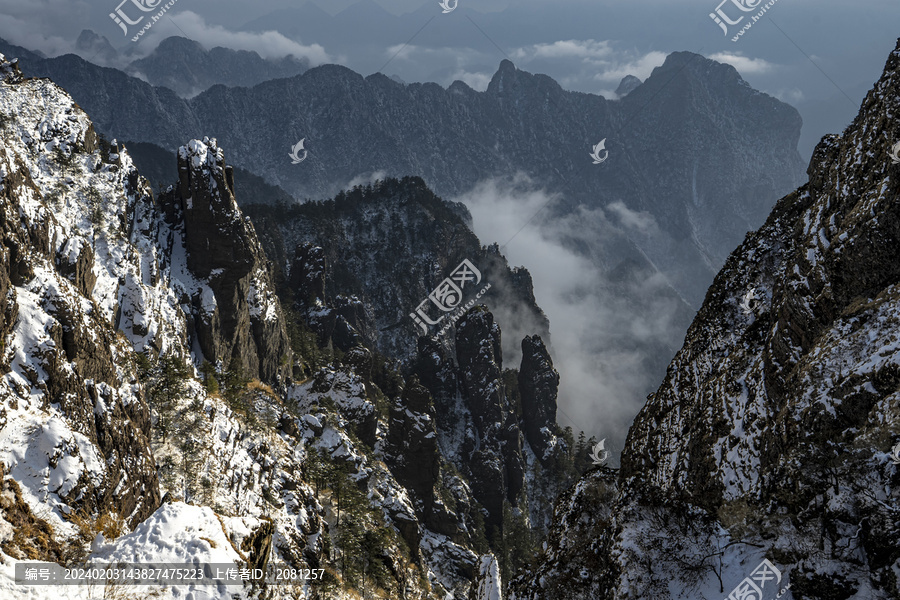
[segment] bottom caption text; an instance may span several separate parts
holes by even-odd
[[[124,564],[91,564],[79,567],[65,567],[52,563],[35,563],[24,562],[15,564],[15,583],[22,585],[93,585],[102,584],[129,585],[231,585],[242,586],[250,583],[271,585],[315,583],[324,577],[325,569],[301,569],[286,565],[272,564],[262,568],[250,568],[227,563],[217,564]]]

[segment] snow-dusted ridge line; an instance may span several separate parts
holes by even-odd
[[[762,598],[885,600],[900,597],[900,467],[890,462],[888,452],[900,439],[900,169],[889,157],[900,130],[893,117],[900,111],[900,40],[878,82],[862,104],[859,115],[842,135],[828,135],[819,143],[809,167],[810,182],[779,201],[763,228],[749,234],[720,271],[668,372],[631,427],[618,479],[589,474],[556,506],[555,531],[543,563],[517,580],[514,600],[541,600],[559,597],[598,600],[650,598],[689,600],[726,598],[767,559],[779,572],[764,585]]]
[[[64,91],[48,80],[23,78],[11,62],[0,57],[0,363],[10,369],[0,375],[0,477],[18,482],[24,506],[53,528],[55,538],[64,543],[80,534],[69,515],[114,512],[125,519],[123,535],[113,540],[97,536],[89,546],[94,560],[234,562],[246,560],[244,542],[271,526],[272,559],[305,566],[328,561],[330,515],[305,478],[309,451],[314,448],[353,466],[355,479],[366,484],[370,506],[388,521],[394,545],[401,534],[395,524],[405,520],[423,540],[413,552],[422,558],[407,586],[413,598],[430,598],[427,587],[466,595],[470,581],[449,564],[475,564],[479,557],[463,545],[428,531],[417,519],[408,491],[396,481],[382,460],[347,433],[355,426],[349,419],[373,419],[375,410],[358,375],[326,367],[314,380],[296,385],[286,381],[276,393],[258,382],[251,405],[245,412],[206,392],[196,370],[207,357],[197,339],[198,322],[213,322],[226,303],[215,287],[231,274],[218,267],[199,277],[188,248],[198,234],[186,223],[185,214],[201,209],[199,191],[210,194],[209,212],[220,211],[222,227],[237,232],[253,254],[258,248],[255,233],[234,202],[223,152],[212,139],[192,140],[179,151],[197,185],[188,195],[173,187],[156,199],[134,166],[126,148],[113,141],[107,155],[88,118]],[[194,419],[178,440],[152,435],[152,415],[139,377],[135,353],[183,356],[191,367],[184,394],[173,410]],[[0,498],[0,546],[0,597],[50,599],[83,598],[85,591],[74,586],[28,587],[13,583],[14,564],[25,557],[11,543],[15,528],[3,518],[7,505]],[[244,301],[249,320],[264,328],[283,326],[278,301],[262,262],[249,263]],[[169,589],[174,598],[248,598],[250,589],[183,587]],[[197,461],[195,481],[172,475],[186,458]],[[375,448],[383,446],[386,425],[377,425]],[[303,419],[285,408],[288,401],[299,406]],[[401,556],[399,544],[385,549],[390,556]],[[187,455],[186,440],[199,449]],[[327,398],[336,409],[320,408]]]

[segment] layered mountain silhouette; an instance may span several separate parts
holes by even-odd
[[[388,177],[419,176],[434,193],[449,200],[524,181],[510,196],[536,189],[546,192],[549,202],[539,214],[513,214],[523,225],[554,231],[556,242],[588,262],[581,293],[597,298],[606,313],[634,326],[610,327],[588,321],[579,351],[595,362],[610,349],[627,353],[634,370],[624,389],[613,392],[635,411],[662,376],[714,274],[746,232],[760,225],[776,199],[803,182],[797,147],[801,121],[795,109],[750,87],[733,68],[689,52],[674,53],[642,83],[626,80],[621,100],[563,90],[552,78],[525,72],[504,60],[483,93],[458,81],[446,88],[433,84],[403,84],[378,73],[365,78],[337,64],[320,66],[293,77],[268,81],[247,89],[216,86],[189,99],[111,69],[100,68],[71,55],[50,59],[23,54],[28,71],[54,78],[95,118],[96,127],[110,137],[155,145],[172,152],[189,136],[216,135],[237,167],[253,173],[297,198],[327,199],[356,182]],[[396,325],[397,306],[372,304],[379,330]],[[302,138],[309,156],[302,163],[293,165],[288,152]],[[595,165],[589,153],[603,139],[607,160]],[[408,348],[394,356],[409,356]]]
[[[900,467],[890,454],[900,443],[900,351],[896,334],[900,319],[900,208],[899,165],[891,158],[900,130],[892,116],[900,109],[900,40],[880,78],[864,100],[857,117],[842,134],[823,137],[808,168],[809,183],[780,199],[765,224],[733,252],[717,277],[666,376],[631,426],[619,471],[595,469],[559,500],[550,541],[540,561],[511,584],[516,600],[571,600],[735,598],[756,586],[756,596],[814,599],[900,597],[897,573],[900,556]]]
[[[148,55],[135,59],[132,53],[117,51],[106,37],[89,30],[83,30],[76,41],[75,47],[80,56],[93,63],[119,68],[130,75],[157,87],[166,87],[182,97],[191,97],[216,85],[224,85],[232,87],[249,87],[271,79],[295,76],[309,69],[310,63],[308,59],[295,57],[291,55],[278,58],[263,58],[256,51],[238,50],[218,46],[207,49],[197,42],[178,36],[166,38]],[[34,61],[46,58],[42,53],[28,51],[23,48],[11,46],[0,40],[0,46],[11,55],[18,57],[25,68],[30,69]]]
[[[206,90],[215,85],[225,85],[231,87],[250,87],[271,79],[289,77],[305,72],[310,67],[308,59],[290,56],[274,59],[263,59],[257,52],[216,47],[207,50],[197,42],[181,37],[170,37],[162,41],[148,56],[130,62],[125,70],[130,74],[144,78],[154,86],[165,87],[174,91],[180,96],[191,96]]]
[[[24,58],[28,71],[58,80],[92,114],[105,134],[174,150],[186,135],[213,134],[231,149],[236,165],[262,176],[297,197],[328,198],[361,174],[377,172],[386,176],[420,175],[436,193],[448,198],[471,189],[477,182],[519,171],[530,176],[536,185],[562,196],[548,214],[564,214],[579,206],[602,208],[616,202],[652,218],[660,231],[631,230],[622,222],[623,239],[589,240],[588,255],[610,270],[626,259],[651,263],[691,305],[697,306],[712,275],[747,231],[759,225],[775,200],[801,182],[801,163],[796,147],[801,121],[794,108],[750,88],[732,67],[687,52],[673,54],[652,75],[618,102],[588,94],[565,91],[549,77],[529,74],[504,60],[485,92],[476,92],[460,81],[445,89],[433,84],[402,84],[378,74],[366,78],[336,65],[319,66],[293,78],[272,80],[250,88],[214,87],[189,100],[113,70],[99,68],[71,55],[45,60],[29,54]],[[310,157],[299,166],[286,159],[287,151],[303,137]],[[605,137],[609,159],[598,167],[589,158],[591,147]]]

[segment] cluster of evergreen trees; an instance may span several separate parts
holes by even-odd
[[[154,446],[174,445],[175,453],[167,455],[160,465],[160,477],[164,485],[170,489],[177,489],[186,501],[204,495],[198,485],[200,479],[198,471],[202,467],[203,455],[199,450],[200,445],[195,433],[201,423],[202,407],[198,398],[188,403],[188,381],[192,374],[191,370],[181,358],[174,355],[164,355],[154,360],[143,353],[135,354],[140,379],[144,382],[154,421],[153,428]]]
[[[330,537],[325,540],[330,569],[323,585],[344,590],[355,589],[368,598],[389,597],[397,583],[395,576],[413,563],[411,552],[402,538],[386,521],[380,509],[373,508],[353,464],[333,458],[328,454],[309,447],[305,467],[305,479],[314,485],[317,496],[328,512]],[[214,503],[216,483],[204,473],[210,448],[203,448],[205,412],[200,397],[189,398],[193,369],[180,357],[166,354],[154,360],[138,352],[136,363],[153,411],[155,443],[173,448],[161,465],[160,478],[167,488],[179,491],[184,499],[209,505]],[[524,499],[520,506],[504,505],[502,529],[485,533],[482,522],[475,550],[482,553],[490,551],[497,556],[503,582],[509,582],[515,573],[535,560],[541,539],[542,524],[531,522],[528,506]],[[556,430],[565,441],[565,451],[554,454],[552,464],[543,469],[537,465],[532,493],[555,498],[593,465],[591,453],[596,441],[580,433],[576,440],[572,427]],[[233,364],[223,371],[204,361],[199,370],[207,395],[219,397],[250,424],[263,425],[270,434],[275,431],[275,422],[261,423],[252,402],[252,382]],[[338,359],[330,348],[321,348],[314,333],[310,331],[296,313],[288,311],[288,329],[297,360],[294,374],[305,378]],[[402,379],[377,352],[372,375],[387,390],[394,391],[402,385]],[[337,407],[324,399],[320,408],[329,413],[337,413]]]
[[[203,472],[212,451],[205,439],[205,427],[208,423],[201,398],[197,395],[191,395],[189,383],[193,376],[193,370],[185,360],[173,353],[153,358],[144,353],[135,353],[135,362],[139,378],[143,383],[152,412],[154,446],[167,448],[159,470],[162,483],[171,490],[177,490],[184,500],[210,504],[215,500],[216,479]],[[200,370],[207,393],[221,396],[232,409],[246,415],[252,424],[256,420],[247,400],[249,379],[235,365],[221,373],[205,361]]]
[[[349,463],[332,458],[327,452],[308,447],[305,465],[305,477],[314,485],[316,493],[329,512],[331,540],[327,547],[335,572],[331,572],[333,585],[338,583],[342,589],[355,589],[360,591],[364,597],[392,597],[385,594],[395,585],[391,570],[391,562],[399,560],[408,564],[409,550],[403,541],[386,522],[381,511],[372,507],[366,494],[354,478],[356,472]],[[389,553],[391,548],[400,549],[392,557]]]

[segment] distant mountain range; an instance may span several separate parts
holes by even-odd
[[[162,41],[152,53],[145,57],[131,62],[126,70],[129,74],[142,76],[154,86],[168,87],[181,96],[191,96],[208,89],[214,85],[225,85],[231,87],[250,87],[271,79],[291,77],[302,73],[309,69],[309,60],[289,56],[278,59],[263,59],[255,52],[217,47],[207,50],[197,42],[181,37],[171,37]]]
[[[321,66],[294,77],[269,81],[250,88],[214,87],[188,100],[122,73],[97,67],[71,55],[46,60],[29,54],[22,57],[28,72],[51,77],[65,87],[94,117],[101,131],[112,137],[152,143],[173,151],[187,135],[214,135],[230,148],[236,165],[262,176],[297,197],[328,198],[360,175],[378,173],[388,176],[419,175],[440,195],[450,198],[469,190],[481,180],[526,172],[539,187],[564,195],[554,212],[563,215],[580,206],[597,209],[621,201],[629,211],[648,213],[660,230],[652,235],[620,223],[622,235],[590,240],[587,253],[608,270],[627,260],[648,263],[662,272],[687,303],[697,307],[714,272],[747,231],[759,225],[776,199],[802,182],[802,166],[796,148],[801,122],[795,109],[748,86],[734,68],[690,53],[674,53],[651,76],[619,101],[564,90],[549,77],[526,73],[504,60],[485,93],[476,92],[460,81],[445,89],[433,84],[404,85],[378,74],[366,78],[336,65]],[[592,165],[589,151],[603,138],[610,157],[603,165]],[[309,158],[300,165],[292,164],[286,153],[302,138]],[[0,50],[16,56],[16,49],[0,44]]]
[[[107,38],[89,30],[83,30],[76,42],[76,50],[89,61],[110,66],[120,66],[123,71],[157,87],[166,87],[182,97],[191,97],[215,85],[225,85],[231,87],[250,87],[271,79],[289,77],[303,73],[311,66],[307,58],[298,58],[290,55],[277,59],[262,58],[257,52],[218,47],[207,50],[201,44],[186,38],[175,36],[164,39],[148,56],[134,60],[116,50]],[[15,53],[26,65],[37,58],[45,58],[40,53],[24,52],[19,48]],[[8,50],[13,50],[9,45],[3,47]]]

